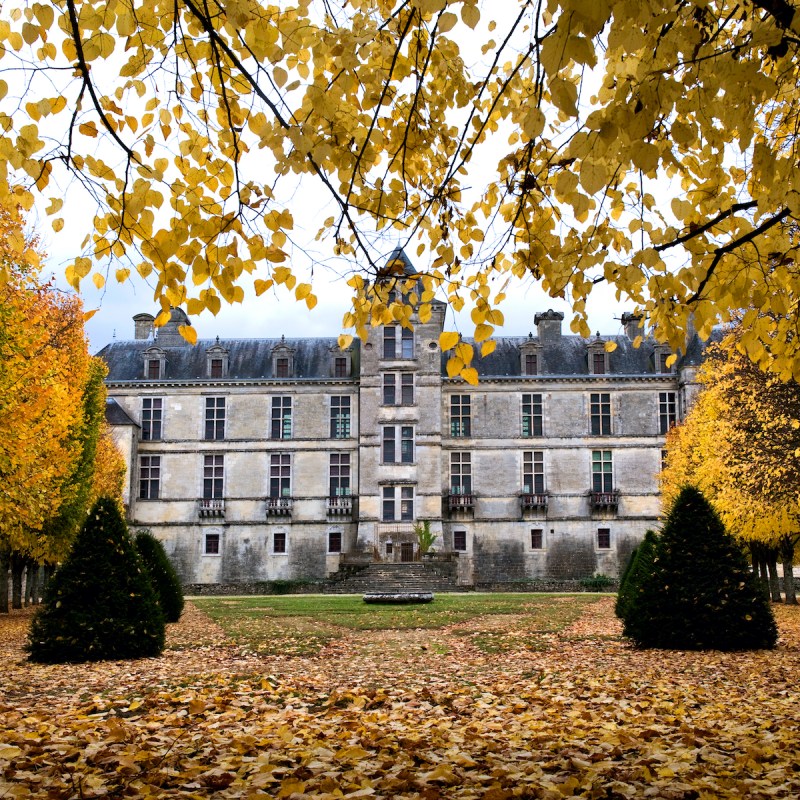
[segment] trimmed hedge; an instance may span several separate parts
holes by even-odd
[[[165,640],[164,618],[148,575],[115,501],[102,497],[91,510],[66,560],[53,576],[46,592],[45,602],[32,619],[27,648],[32,661],[50,663],[80,662],[157,656],[163,651]]]
[[[638,591],[632,595],[623,619],[625,632],[640,648],[737,651],[775,647],[777,630],[768,600],[749,568],[744,554],[700,491],[686,486],[681,492],[670,511],[661,534],[657,539],[650,568],[643,577]],[[629,574],[628,583],[632,586],[633,576]]]
[[[633,598],[639,593],[643,579],[651,571],[654,552],[657,540],[657,536],[652,530],[648,530],[643,540],[638,547],[634,549],[620,583],[615,609],[616,616],[624,621],[626,617]]]
[[[179,620],[184,607],[184,600],[181,582],[160,541],[154,537],[150,531],[142,530],[137,533],[135,540],[136,547],[148,571],[166,622],[173,623]]]

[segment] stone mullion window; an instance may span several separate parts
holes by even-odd
[[[613,492],[613,475],[612,454],[610,450],[601,450],[599,451],[592,451],[592,491],[597,492]]]
[[[522,394],[522,437],[526,437],[543,436],[543,403],[541,394]]]
[[[205,404],[205,434],[204,438],[207,440],[219,440],[224,439],[225,429],[226,401],[224,397],[207,397]]]
[[[291,497],[291,456],[287,453],[274,453],[270,455],[270,484],[269,489],[271,498]]]
[[[471,436],[471,399],[469,395],[451,395],[450,412],[451,436],[456,437],[467,437]]]
[[[673,425],[677,423],[676,398],[675,392],[661,392],[659,395],[659,429],[662,434],[667,433]]]
[[[287,396],[272,397],[271,416],[271,438],[276,439],[288,439],[292,437],[292,398]]]
[[[472,494],[471,469],[471,453],[467,452],[451,452],[450,478],[451,494],[458,495],[468,495]]]
[[[334,439],[345,439],[350,437],[350,396],[331,396],[331,417],[330,436]]]
[[[545,491],[544,474],[544,460],[542,451],[525,451],[523,454],[523,494],[543,494]]]
[[[329,496],[332,497],[350,495],[351,491],[350,482],[350,455],[347,453],[330,453],[329,470]]]
[[[611,414],[610,393],[592,393],[590,396],[590,432],[594,435],[611,435]]]
[[[160,495],[161,463],[161,458],[157,455],[141,455],[139,465],[139,498],[149,500],[158,499]]]
[[[142,440],[149,441],[161,440],[162,436],[162,428],[163,402],[162,398],[146,398],[142,398]]]
[[[224,455],[218,454],[204,455],[203,496],[204,499],[222,499],[224,495]]]

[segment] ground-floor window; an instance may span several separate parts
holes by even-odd
[[[544,533],[543,529],[537,528],[530,530],[531,542],[531,549],[536,550],[540,550],[544,548]]]
[[[597,528],[597,549],[610,549],[611,545],[611,532],[609,528]]]
[[[209,555],[219,555],[220,551],[220,534],[215,532],[211,533],[206,533],[204,536],[204,554]]]
[[[467,535],[465,530],[455,530],[453,533],[453,551],[465,552],[467,549]]]
[[[287,552],[287,532],[279,531],[273,534],[273,553],[279,554],[283,554]]]
[[[328,553],[338,553],[342,552],[342,532],[334,530],[328,532]]]

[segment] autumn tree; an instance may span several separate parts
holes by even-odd
[[[363,336],[369,323],[409,322],[410,307],[389,299],[390,284],[371,280],[384,269],[384,256],[401,240],[424,268],[422,288],[413,298],[425,320],[435,294],[459,308],[470,303],[477,342],[488,351],[510,279],[530,280],[574,306],[573,330],[588,335],[587,302],[598,282],[613,285],[677,351],[692,313],[702,336],[733,310],[751,305],[764,313],[748,318],[742,344],[752,359],[784,376],[800,376],[800,356],[792,319],[800,294],[796,257],[800,195],[797,136],[799,103],[800,15],[788,0],[639,3],[628,0],[516,0],[490,19],[475,0],[304,0],[271,5],[254,0],[226,3],[85,0],[25,4],[13,0],[3,6],[1,68],[0,198],[12,196],[29,208],[39,196],[56,232],[66,225],[63,187],[71,180],[95,208],[92,231],[66,273],[74,286],[89,275],[100,286],[110,275],[123,282],[135,271],[153,283],[166,322],[169,306],[184,306],[190,315],[282,286],[313,308],[313,286],[297,280],[292,264],[308,241],[298,229],[308,223],[298,182],[329,198],[331,213],[319,228],[320,268],[352,268],[353,305],[343,324]],[[464,348],[453,357],[450,369],[471,381],[470,350]]]
[[[668,505],[686,483],[694,483],[707,495],[729,530],[752,547],[755,565],[763,564],[771,573],[763,578],[772,585],[773,599],[780,599],[774,562],[779,554],[783,564],[786,603],[796,604],[792,564],[796,545],[800,537],[800,504],[796,490],[800,476],[800,387],[795,380],[783,381],[775,374],[759,370],[742,352],[742,330],[741,325],[731,330],[719,344],[712,347],[698,377],[703,387],[683,423],[671,432],[667,440],[667,466],[662,476],[662,492]]]
[[[775,647],[777,630],[768,601],[749,569],[743,553],[711,506],[696,488],[684,487],[675,500],[667,516],[660,536],[656,539],[649,568],[628,603],[623,620],[625,632],[638,646],[647,648],[709,650],[743,650]]]
[[[101,496],[116,500],[118,504],[122,509],[122,495],[127,470],[124,458],[114,442],[110,427],[103,419],[97,439],[91,488],[90,505],[94,504]]]
[[[0,431],[0,547],[0,611],[7,610],[7,568],[13,562],[15,577],[14,604],[21,603],[21,573],[29,559],[41,560],[43,543],[39,532],[70,498],[69,481],[82,457],[81,432],[84,420],[83,393],[88,378],[89,358],[83,330],[83,316],[79,301],[39,282],[37,247],[23,234],[22,219],[0,204],[0,270],[5,278],[0,283]],[[103,392],[102,377],[96,391]]]
[[[44,605],[38,610],[31,624],[28,647],[31,660],[48,663],[78,662],[156,656],[163,650],[165,632],[164,619],[148,574],[115,501],[102,497],[91,510],[65,562],[58,568],[49,585]]]

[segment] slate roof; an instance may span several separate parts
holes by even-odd
[[[110,425],[130,425],[140,427],[113,398],[107,398],[105,410],[105,420]]]
[[[274,378],[272,352],[274,348],[283,345],[293,350],[293,379],[327,379],[331,377],[332,348],[337,347],[337,338],[327,338],[199,340],[195,347],[185,344],[180,347],[162,348],[166,358],[164,380],[209,380],[206,350],[219,344],[228,351],[228,371],[224,379],[264,380]],[[96,353],[109,367],[108,382],[144,380],[144,352],[151,347],[158,347],[158,341],[146,340],[114,341]],[[357,363],[357,353],[354,347],[353,360]]]
[[[539,374],[555,376],[580,376],[589,374],[588,344],[596,339],[587,340],[579,336],[567,335],[547,342],[540,348]],[[653,340],[645,340],[637,349],[626,335],[600,337],[601,342],[614,341],[618,347],[608,357],[609,374],[630,375],[653,374],[655,369]],[[501,337],[496,339],[496,347],[493,353],[475,360],[476,369],[481,377],[521,376],[520,346],[529,343],[538,343],[538,338],[520,337]],[[480,353],[480,345],[470,341],[476,353]],[[443,367],[448,355],[443,354]]]

